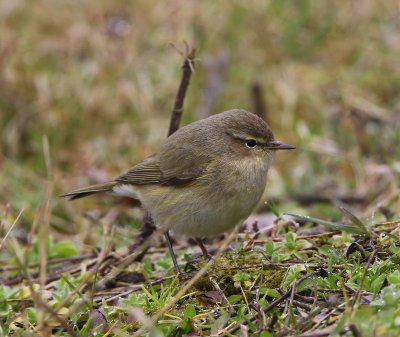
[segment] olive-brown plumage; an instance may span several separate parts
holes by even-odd
[[[75,199],[99,192],[111,192],[118,195],[131,197],[140,200],[146,210],[150,212],[157,224],[167,230],[171,229],[174,233],[198,237],[212,236],[231,229],[250,214],[259,201],[265,188],[267,175],[275,150],[291,149],[295,147],[274,141],[273,133],[267,124],[259,117],[249,112],[234,109],[224,112],[190,124],[180,129],[165,140],[156,154],[144,160],[113,181],[80,189],[63,195]]]

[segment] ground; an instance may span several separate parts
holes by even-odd
[[[398,5],[396,1],[320,2],[287,0],[212,2],[139,0],[134,2],[103,0],[73,2],[68,1],[0,1],[0,222],[0,335],[12,336],[195,336],[199,335],[284,336],[398,336],[400,332],[400,286],[398,229],[400,216],[400,82]],[[296,145],[298,150],[278,154],[269,175],[266,192],[254,215],[235,233],[206,242],[215,257],[209,264],[200,257],[199,250],[189,239],[176,238],[175,247],[184,274],[176,277],[162,238],[155,238],[143,260],[130,262],[141,250],[128,249],[137,239],[144,211],[128,200],[103,196],[69,202],[57,196],[74,188],[111,179],[154,152],[167,134],[169,121],[181,75],[187,45],[196,48],[195,67],[185,100],[182,124],[235,107],[262,113],[279,140]]]

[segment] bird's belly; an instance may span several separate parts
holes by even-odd
[[[179,217],[174,217],[171,228],[173,233],[180,235],[183,235],[197,237],[211,237],[223,233],[232,229],[248,216],[253,210],[257,203],[253,203],[239,204],[237,200],[225,200],[223,203],[222,200],[215,200],[210,205],[210,199],[208,203],[197,203],[196,211],[191,212]]]
[[[263,193],[265,184],[256,186],[244,190],[224,192],[218,191],[215,193],[210,194],[208,189],[204,191],[197,190],[196,198],[193,197],[193,188],[185,187],[177,189],[165,186],[164,188],[152,191],[150,187],[142,193],[142,198],[144,206],[152,215],[157,224],[167,229],[171,229],[174,234],[196,237],[203,237],[214,236],[232,229],[242,220],[248,217],[256,206]]]

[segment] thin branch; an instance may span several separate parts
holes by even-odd
[[[261,118],[266,121],[267,121],[268,115],[267,107],[264,96],[263,95],[263,89],[261,84],[257,81],[255,82],[254,82],[251,88],[251,93],[253,104],[253,112]]]
[[[221,296],[222,300],[222,304],[225,306],[229,306],[230,305],[229,301],[225,295],[223,291],[220,287],[218,283],[215,279],[214,277],[210,276],[209,278],[210,282],[216,291],[218,291]]]
[[[0,242],[0,249],[1,249],[4,243],[15,226],[19,221],[24,211],[24,209],[22,209],[15,220],[14,220],[13,224],[12,224],[4,237]]]
[[[189,86],[190,80],[192,74],[194,69],[195,55],[195,48],[191,48],[190,52],[186,52],[185,59],[182,68],[183,70],[180,84],[176,96],[175,101],[172,112],[168,134],[169,136],[178,130],[180,123],[183,110],[183,106],[188,86]]]

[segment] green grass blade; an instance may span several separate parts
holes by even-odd
[[[347,216],[352,223],[357,227],[363,230],[365,234],[370,235],[369,231],[365,225],[357,216],[352,213],[347,209],[341,206],[339,206],[340,211],[346,216]]]
[[[304,221],[316,223],[320,224],[328,228],[355,234],[361,234],[365,235],[366,233],[368,236],[368,232],[358,227],[354,226],[346,225],[329,221],[316,218],[308,216],[297,215],[295,214],[285,213],[285,215],[288,215],[293,217],[294,219]]]

